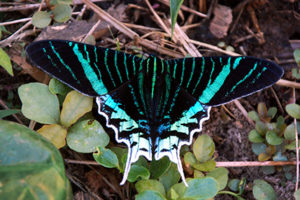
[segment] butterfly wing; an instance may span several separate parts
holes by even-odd
[[[264,88],[268,87],[278,81],[283,74],[282,68],[272,62],[252,57],[201,57],[197,58],[189,58],[169,60],[167,62],[172,68],[171,72],[174,78],[179,76],[182,81],[180,87],[184,89],[193,96],[201,103],[210,106],[220,105],[241,97],[249,95]]]
[[[97,96],[105,94],[119,87],[126,82],[136,74],[142,65],[143,59],[136,57],[132,55],[108,49],[86,44],[62,40],[44,40],[31,43],[26,49],[26,52],[32,63],[44,71],[58,79],[71,87],[88,96]]]

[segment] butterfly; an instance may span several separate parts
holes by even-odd
[[[185,178],[180,158],[180,150],[182,145],[190,145],[195,132],[200,132],[203,122],[209,118],[209,113],[212,106],[217,106],[251,94],[274,84],[283,74],[283,69],[275,63],[265,60],[252,57],[230,57],[226,56],[206,57],[198,57],[164,60],[154,56],[150,56],[146,59],[121,52],[86,44],[62,40],[45,40],[31,43],[26,49],[27,55],[34,65],[81,93],[88,96],[95,97],[98,105],[98,113],[106,118],[106,126],[113,129],[115,133],[115,140],[119,143],[125,143],[128,148],[128,156],[121,185],[125,183],[132,163],[136,162],[141,155],[150,160],[157,160],[165,156],[169,157],[170,161],[176,163],[183,182],[186,184]]]

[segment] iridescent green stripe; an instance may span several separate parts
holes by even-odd
[[[123,59],[124,63],[123,61],[124,67],[126,72],[127,80],[129,80],[129,76],[127,66],[127,57],[125,53],[123,53]]]
[[[133,71],[134,76],[136,73],[136,69],[135,56],[132,56],[132,59]]]
[[[161,71],[163,74],[164,70],[164,61],[161,59],[160,58],[161,64],[161,69],[162,67]]]
[[[175,78],[177,67],[177,63],[175,59],[174,61],[175,65],[174,63],[173,77],[175,80],[176,76]]]
[[[99,80],[95,72],[88,61],[88,59],[85,59],[83,55],[80,51],[78,45],[79,44],[74,44],[73,51],[76,56],[78,60],[81,64],[84,72],[94,90],[100,95],[107,93],[107,90],[102,81],[103,80]]]
[[[107,61],[108,51],[110,49],[107,49],[105,50],[104,63],[107,71],[114,86],[115,88],[116,86],[116,85],[113,78],[108,65]]]
[[[208,84],[205,89],[202,93],[202,94],[199,99],[200,102],[205,104],[206,102],[207,104],[220,89],[228,76],[229,75],[231,70],[230,69],[231,65],[230,63],[231,57],[229,57],[228,60],[227,64],[223,67],[221,71],[217,76],[213,82],[212,84]]]
[[[182,73],[181,74],[179,87],[181,87],[183,81],[185,68],[185,62],[186,58],[185,57],[182,61]]]
[[[134,103],[140,115],[144,115],[142,111],[143,110],[141,110],[136,97],[134,90],[131,84],[128,83],[128,86],[130,89],[131,94],[133,98]]]
[[[193,64],[192,62],[192,70],[190,74],[190,77],[187,84],[186,88],[188,88],[193,76],[195,68],[195,57],[193,57],[192,60]]]
[[[206,59],[202,58],[201,73],[194,88],[192,92],[192,96],[194,94],[201,80],[205,69],[204,70],[205,64],[205,60]]]
[[[120,79],[121,84],[123,82],[122,77],[120,73],[117,60],[118,56],[118,52],[116,51],[115,50],[114,63],[115,67],[118,75]]]
[[[156,79],[156,75],[157,65],[157,61],[155,56],[154,58],[154,66],[153,70],[152,83],[152,88],[151,97],[153,100],[154,92],[155,85]]]
[[[67,70],[70,72],[72,76],[77,82],[78,83],[80,82],[75,75],[72,70],[64,61],[60,56],[59,54],[55,49],[51,41],[49,41],[50,46],[52,50],[57,57]]]

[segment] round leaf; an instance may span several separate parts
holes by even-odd
[[[93,103],[93,99],[90,97],[85,96],[81,94],[74,90],[70,92],[67,95],[63,104],[63,108],[62,109],[60,118],[61,120],[61,124],[65,126],[65,127],[69,127],[74,123],[81,117],[88,112],[92,110]]]
[[[226,186],[228,181],[228,170],[226,168],[220,167],[221,168],[216,168],[212,171],[207,174],[208,177],[212,177],[213,178],[217,181],[218,185],[218,189],[219,191],[223,190]]]
[[[144,191],[144,192],[137,195],[136,194],[135,200],[165,200],[167,199],[158,192],[154,191]]]
[[[0,66],[2,66],[12,77],[13,75],[13,71],[11,62],[9,57],[7,53],[1,48],[0,49]]]
[[[0,180],[1,186],[0,199],[67,199],[71,199],[72,194],[68,180],[65,174],[64,163],[59,151],[49,142],[40,135],[28,128],[19,124],[2,120],[0,120]]]
[[[170,188],[180,180],[180,175],[177,168],[177,167],[178,166],[173,163],[171,163],[171,165],[168,169],[163,175],[159,177],[159,181],[163,184],[165,189],[166,189],[167,192],[169,189]]]
[[[252,147],[252,151],[257,155],[262,154],[260,153],[265,153],[266,151],[267,146],[263,143],[254,143],[250,146]]]
[[[138,181],[135,185],[135,187],[138,193],[141,193],[148,190],[159,192],[160,194],[164,196],[166,195],[165,190],[163,184],[156,180],[150,179],[148,180],[142,180]]]
[[[253,120],[255,121],[259,121],[260,119],[257,112],[253,111],[249,111],[251,112],[248,112],[248,117]]]
[[[277,108],[276,107],[272,107],[268,109],[268,111],[267,115],[272,118],[270,119],[273,119],[275,116],[277,112]]]
[[[97,147],[104,147],[108,144],[110,139],[98,121],[94,120],[85,120],[75,124],[75,125],[71,127],[67,136],[67,143],[70,148],[78,152],[84,153],[88,153],[95,152]]]
[[[263,118],[265,118],[267,115],[267,109],[266,104],[261,102],[262,103],[259,103],[257,108],[258,112],[258,115],[262,117]]]
[[[46,11],[39,11],[35,12],[32,18],[32,24],[37,27],[39,28],[43,28],[47,27],[50,23],[51,21],[51,17],[50,13],[49,13]]]
[[[275,167],[273,166],[263,166],[262,165],[261,170],[264,174],[269,175],[273,174],[275,171]]]
[[[294,53],[293,53],[295,60],[299,67],[300,65],[300,49],[298,48],[299,49],[295,49]]]
[[[208,161],[201,163],[197,163],[193,165],[192,166],[196,169],[202,171],[208,172],[214,170],[216,166],[216,162],[213,160],[208,160]]]
[[[119,162],[117,156],[114,152],[109,149],[107,149],[103,147],[98,147],[97,149],[97,153],[94,153],[93,156],[96,161],[103,166],[109,168],[120,168],[119,166]]]
[[[68,4],[69,5],[73,3],[73,0],[57,0],[57,3],[62,4]]]
[[[294,118],[299,119],[300,119],[300,106],[297,104],[289,104],[286,106],[286,110],[288,114]]]
[[[25,84],[19,87],[18,92],[20,98],[22,102],[22,108],[21,110],[25,117],[29,119],[34,120],[40,123],[47,124],[54,124],[59,122],[59,104],[57,96],[52,94],[49,90],[47,85],[39,83],[28,83],[30,84]]]
[[[263,180],[256,180],[254,181],[253,192],[254,198],[258,200],[275,200],[277,199],[276,196],[274,189],[268,183]]]
[[[153,179],[157,179],[158,178],[166,172],[169,168],[171,164],[171,163],[168,157],[163,157],[162,159],[158,160],[153,160],[150,164],[150,168],[151,176]]]
[[[294,196],[296,200],[300,200],[300,190],[298,189],[294,194]],[[299,63],[300,65],[300,62]]]
[[[66,85],[59,81],[59,80],[52,78],[49,83],[49,89],[52,94],[59,94],[63,96],[64,96],[69,92],[72,90]]]
[[[61,126],[57,124],[53,124],[49,125],[45,125],[37,131],[40,134],[46,138],[55,145],[57,149],[64,147],[66,143],[67,130]]]
[[[264,142],[264,138],[254,129],[252,130],[251,130],[248,137],[249,141],[253,142],[254,143],[260,143]]]
[[[53,11],[54,19],[56,22],[60,22],[61,23],[65,22],[71,18],[72,10],[70,6],[66,4],[57,4],[54,9]]]
[[[213,178],[209,177],[204,177],[206,178],[196,178],[189,181],[188,182],[189,187],[187,187],[183,195],[183,197],[188,198],[207,199],[212,198],[217,194],[218,190],[218,185],[217,181]]]
[[[273,160],[276,161],[287,161],[288,159],[285,155],[281,154],[283,153],[279,151],[280,152],[278,152],[273,156]]]
[[[197,161],[194,155],[195,154],[190,153],[192,152],[188,152],[184,154],[184,163],[188,165],[192,165],[196,164]]]
[[[228,186],[230,189],[231,190],[235,192],[238,192],[239,191],[239,187],[240,181],[239,179],[231,179],[228,184]]]
[[[267,140],[268,144],[273,145],[279,145],[283,142],[283,138],[279,137],[276,133],[272,131],[268,131],[266,135],[266,142]]]
[[[199,136],[196,140],[193,145],[193,152],[197,160],[201,162],[205,162],[209,160],[212,156],[214,152],[215,148],[215,145],[213,141],[209,136],[204,134],[204,135]]]
[[[261,161],[266,161],[270,159],[271,157],[271,155],[264,153],[262,153],[258,155],[258,160]]]
[[[144,179],[148,179],[150,177],[150,173],[148,169],[142,166],[134,164],[134,165],[131,166],[130,171],[128,175],[127,181],[128,180],[130,182],[134,182],[138,180],[140,178]]]

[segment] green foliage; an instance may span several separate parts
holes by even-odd
[[[71,3],[72,5],[72,1],[70,0],[51,0],[50,3],[52,5],[51,9],[53,10],[49,11],[39,11],[35,12],[32,18],[32,24],[37,27],[40,28],[44,28],[48,26],[51,22],[53,18],[56,22],[61,23],[68,21],[71,17],[72,13],[72,9],[70,6]]]
[[[193,152],[197,160],[201,162],[205,162],[209,160],[213,154],[215,149],[215,146],[212,139],[207,135],[203,134],[204,135],[199,136],[196,140],[193,145]]]
[[[72,194],[69,182],[65,174],[64,163],[59,151],[50,143],[37,133],[22,125],[16,123],[0,120],[0,178],[1,186],[0,199],[72,199]]]
[[[25,84],[19,87],[18,92],[20,98],[22,103],[22,114],[29,119],[34,120],[40,123],[45,124],[54,124],[59,122],[59,104],[57,96],[52,94],[49,90],[47,85],[39,83],[28,83],[30,84]]]
[[[13,71],[11,61],[7,53],[1,48],[0,49],[0,66],[2,66],[12,77],[13,75]]]
[[[298,66],[298,68],[293,68],[292,70],[292,74],[296,79],[300,79],[300,68],[299,70],[300,64],[300,49],[295,49],[294,53],[293,54],[296,62]]]
[[[294,196],[296,200],[300,200],[300,190],[298,189],[294,194]]]
[[[114,152],[109,149],[107,149],[103,147],[98,147],[96,153],[93,153],[93,156],[96,161],[103,166],[109,168],[116,168],[120,169],[119,161],[117,156]]]
[[[256,180],[254,181],[253,192],[254,198],[258,200],[277,200],[275,192],[271,185],[270,185],[266,182],[262,180]]]
[[[174,28],[176,23],[179,10],[183,2],[183,0],[170,0],[170,7],[171,23],[171,27],[172,37],[173,35]]]
[[[0,110],[0,119],[1,119],[6,117],[20,112],[20,110],[18,109],[9,109],[5,110]]]

